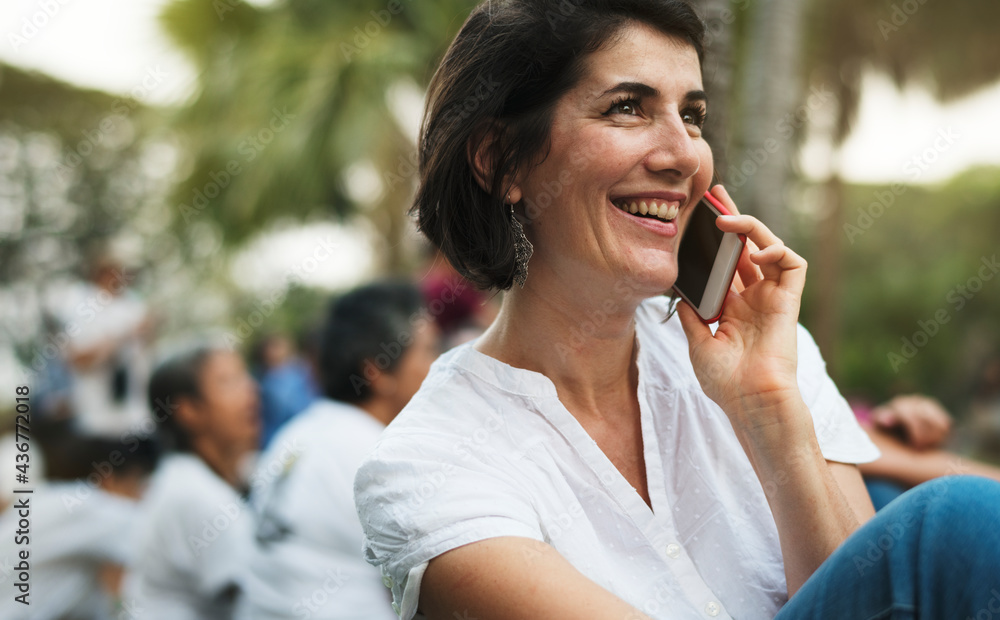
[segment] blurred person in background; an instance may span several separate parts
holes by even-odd
[[[42,310],[42,325],[43,331],[42,342],[33,361],[32,368],[35,372],[33,380],[32,392],[35,401],[34,412],[36,418],[44,418],[49,421],[70,421],[73,413],[73,372],[67,360],[57,355],[49,357],[45,355],[46,347],[49,343],[58,343],[63,329],[61,320],[50,311]]]
[[[873,409],[856,402],[852,407],[859,422],[881,453],[879,459],[858,465],[876,510],[880,510],[908,489],[938,477],[960,474],[973,474],[1000,481],[1000,468],[963,457],[944,448],[951,435],[953,419],[937,400],[923,395],[901,395]]]
[[[442,349],[447,350],[472,339],[483,333],[495,319],[499,310],[499,304],[491,297],[480,291],[470,282],[458,273],[440,250],[431,246],[429,259],[420,279],[420,285],[429,311],[434,318],[441,333]]]
[[[256,542],[240,620],[256,620],[307,617],[344,620],[396,619],[379,571],[366,563],[361,554],[362,530],[353,502],[353,481],[357,468],[385,428],[418,390],[439,350],[438,329],[425,311],[421,292],[412,284],[399,282],[377,282],[349,292],[332,303],[319,342],[319,368],[324,397],[281,429],[260,461],[252,482],[252,501],[257,519]]]
[[[126,577],[124,604],[135,606],[143,620],[221,620],[230,619],[246,564],[253,524],[240,495],[244,491],[249,459],[254,455],[260,432],[258,390],[241,357],[225,349],[202,347],[168,359],[154,371],[149,384],[149,402],[165,447],[170,451],[153,478],[143,504],[143,517],[134,540],[137,561]]]
[[[251,364],[260,387],[262,431],[261,436],[261,449],[266,448],[271,439],[281,426],[312,403],[318,395],[309,366],[298,354],[292,341],[284,334],[270,334],[265,336],[253,347]]]
[[[138,500],[157,461],[158,449],[151,439],[111,440],[91,437],[79,438],[67,436],[41,446],[48,457],[48,480],[36,487],[31,495],[17,495],[14,504],[0,514],[0,566],[4,568],[0,588],[0,616],[6,620],[107,620],[113,617],[123,569],[136,558],[130,537],[139,522]],[[20,550],[29,550],[30,595],[26,606],[16,599],[24,593],[16,587]],[[18,544],[15,535],[21,515],[17,501],[27,499],[30,532],[24,544]]]
[[[65,350],[66,361],[71,371],[70,401],[77,431],[82,434],[118,437],[149,419],[145,403],[145,390],[149,374],[150,356],[149,344],[153,333],[153,322],[146,304],[129,287],[134,278],[117,259],[106,253],[92,262],[89,281],[74,288],[64,306],[61,318],[68,340]]]

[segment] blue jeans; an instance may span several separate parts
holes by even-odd
[[[953,476],[933,480],[911,489],[893,501],[847,539],[817,570],[776,616],[775,620],[808,619],[854,620],[897,619],[1000,620],[1000,483],[975,476]]]
[[[904,493],[906,489],[900,485],[886,479],[865,477],[864,480],[870,497],[873,503],[875,510],[879,511],[895,499]]]

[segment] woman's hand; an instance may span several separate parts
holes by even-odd
[[[905,395],[895,397],[890,401],[876,408],[872,413],[872,420],[877,427],[888,432],[900,431],[906,444],[917,450],[925,450],[940,446],[949,436],[952,423],[951,417],[937,400],[921,395]]]
[[[702,388],[729,416],[737,430],[751,430],[782,422],[779,416],[783,404],[801,402],[796,378],[797,358],[796,329],[807,264],[805,260],[789,249],[763,224],[751,216],[736,215],[719,217],[718,226],[722,231],[745,234],[749,239],[738,264],[739,284],[728,292],[725,308],[715,334],[700,321],[693,309],[683,302],[677,310],[689,342],[691,359]],[[721,185],[711,191],[731,212],[737,213],[736,206]]]

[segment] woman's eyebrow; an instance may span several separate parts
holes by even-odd
[[[638,82],[621,82],[601,94],[600,97],[622,93],[634,95],[641,97],[655,97],[659,95],[659,91],[655,88],[646,84]]]
[[[685,96],[685,101],[702,101],[707,102],[707,93],[703,90],[694,90],[688,92]]]
[[[640,97],[655,97],[660,95],[660,91],[652,86],[639,82],[622,82],[603,92],[600,97],[622,93],[634,95]],[[703,90],[693,90],[686,93],[684,99],[686,101],[707,101],[707,93]]]

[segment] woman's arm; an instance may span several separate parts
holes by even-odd
[[[876,428],[866,428],[866,432],[881,452],[882,456],[874,462],[862,464],[859,468],[864,475],[889,479],[906,486],[913,486],[941,476],[964,474],[978,475],[1000,480],[1000,468],[984,463],[964,458],[956,454],[941,450],[916,450],[891,434]]]
[[[422,579],[420,594],[420,610],[430,620],[453,620],[457,618],[475,618],[479,620],[578,620],[583,617],[592,620],[650,620],[646,616],[583,575],[549,545],[529,538],[502,537],[480,541],[451,550],[431,560]]]
[[[746,428],[736,432],[761,483],[778,530],[789,596],[793,595],[822,563],[862,522],[819,448],[812,425],[810,413],[803,402],[776,405],[767,413],[788,417],[787,422],[760,428]],[[754,413],[765,414],[763,408]]]
[[[715,333],[699,321],[693,310],[683,304],[677,309],[689,341],[692,362],[702,388],[725,412],[762,485],[778,530],[789,594],[793,594],[843,540],[859,526],[861,520],[851,504],[858,504],[856,487],[846,480],[853,501],[849,501],[819,448],[810,413],[797,387],[797,323],[807,264],[755,218],[743,215],[719,218],[719,226],[723,231],[744,234],[750,239],[737,267],[744,290],[729,292],[726,307]],[[735,213],[736,206],[719,185],[712,192]]]

